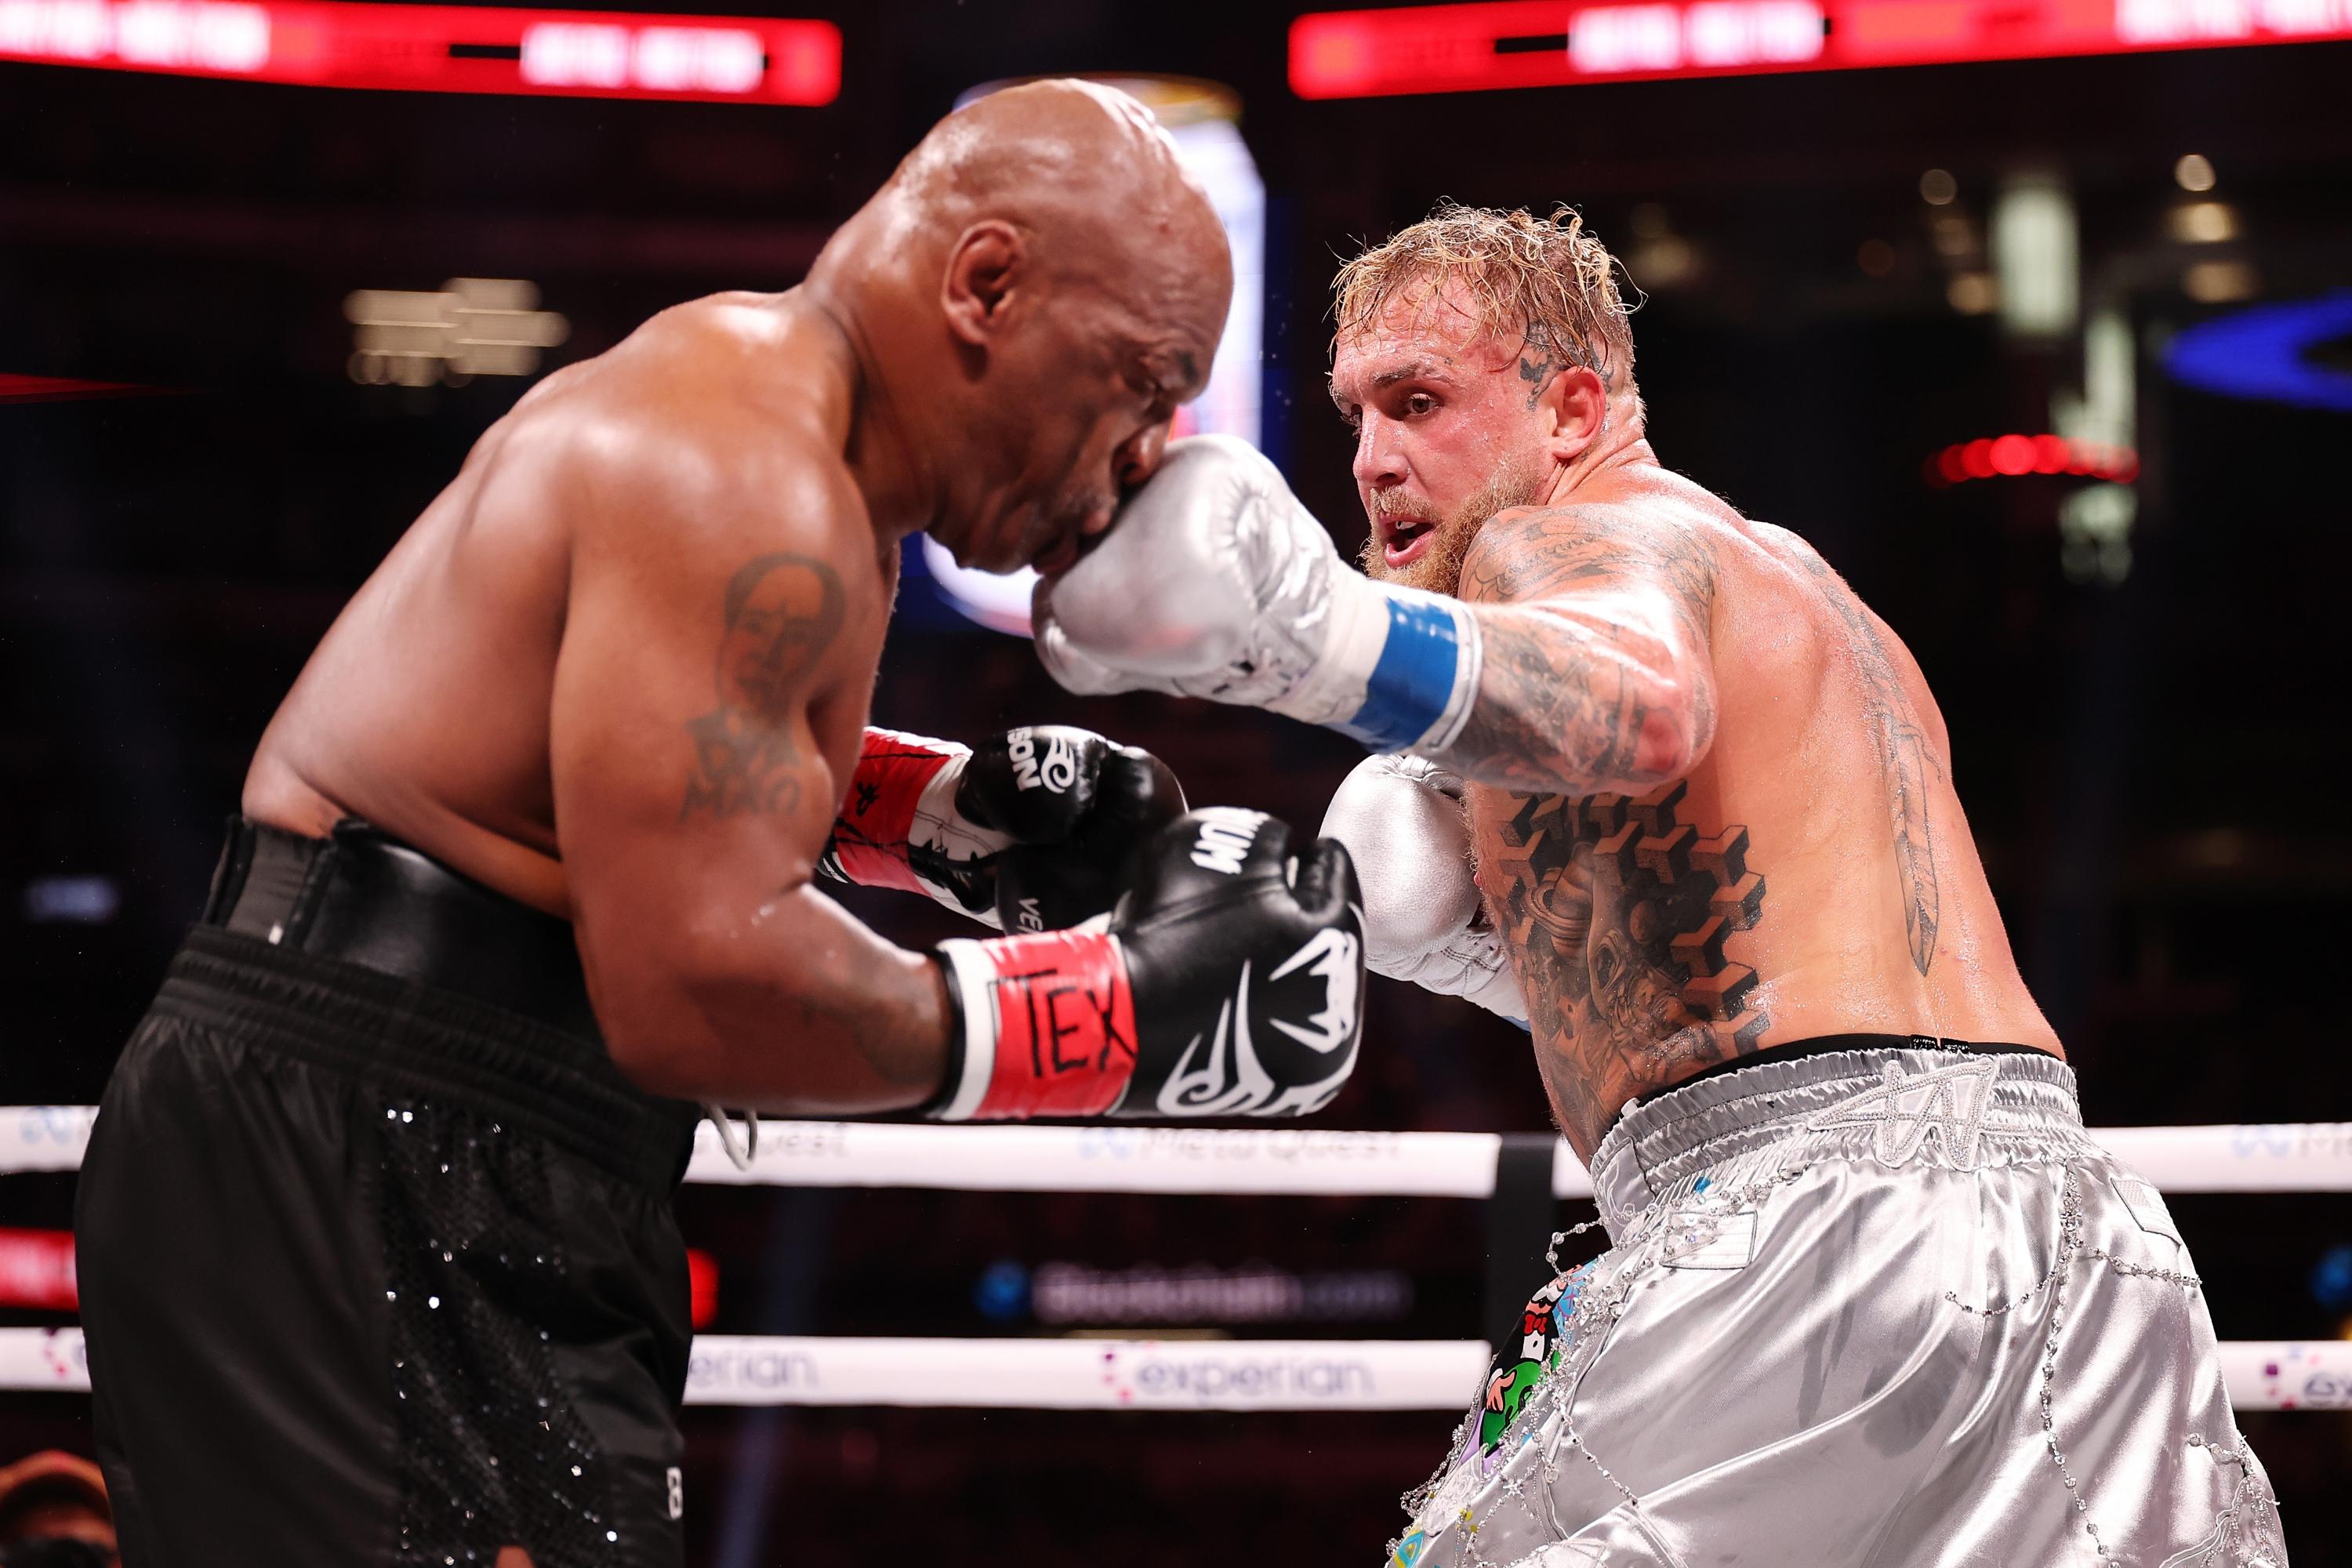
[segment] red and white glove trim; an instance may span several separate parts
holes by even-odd
[[[823,869],[844,882],[925,894],[942,905],[994,927],[999,923],[993,907],[971,908],[950,888],[923,877],[912,862],[918,853],[950,862],[978,860],[1011,845],[1010,837],[978,826],[955,810],[954,798],[972,752],[961,744],[870,726],[864,732],[859,758],[836,817]]]
[[[1108,933],[1069,930],[980,941],[950,940],[937,948],[959,1016],[959,1060],[951,1068],[945,1100],[928,1113],[934,1119],[950,1121],[1102,1116],[1114,1109],[1125,1095],[1135,1070],[1137,1042],[1132,991],[1119,939]]]

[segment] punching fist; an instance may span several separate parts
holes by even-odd
[[[1260,707],[1341,730],[1378,751],[1444,748],[1460,730],[1476,690],[1479,645],[1476,623],[1465,605],[1434,594],[1372,582],[1345,564],[1322,526],[1298,504],[1271,461],[1237,437],[1203,435],[1171,443],[1157,473],[1125,502],[1110,531],[1068,572],[1040,583],[1032,612],[1040,658],[1063,686],[1084,694],[1143,689]]]
[[[1164,1118],[1304,1116],[1325,1106],[1347,1079],[1357,1056],[1363,965],[1360,899],[1346,849],[1326,838],[1293,859],[1286,825],[1259,812],[1209,807],[1177,819],[1147,846],[1107,931],[1053,931],[943,943],[936,950],[957,1015],[947,1081],[929,1115],[946,1121],[1055,1117]]]
[[[1165,763],[1141,749],[1119,746],[1091,731],[1063,725],[1010,730],[972,747],[870,728],[819,869],[841,881],[924,892],[944,905],[1003,930],[1060,930],[1108,913],[1127,880],[1130,859],[1142,845],[1185,809],[1181,788]]]
[[[1486,921],[1474,875],[1460,776],[1425,758],[1374,755],[1355,768],[1334,795],[1322,826],[1323,835],[1348,846],[1362,889],[1368,968],[1372,972],[1414,984],[1437,994],[1460,996],[1524,1026],[1527,1005],[1498,934]]]

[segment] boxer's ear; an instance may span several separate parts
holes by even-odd
[[[1017,226],[1002,220],[985,220],[967,227],[950,252],[942,282],[941,303],[951,331],[968,344],[983,347],[1001,330],[1017,289],[1028,280],[1030,259],[1025,237]]]
[[[1556,460],[1564,466],[1572,462],[1605,431],[1608,390],[1598,374],[1584,365],[1570,363],[1555,374],[1539,394],[1538,405],[1544,420],[1545,444]]]

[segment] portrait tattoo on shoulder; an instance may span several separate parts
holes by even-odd
[[[1711,834],[1680,818],[1686,785],[1679,780],[1635,796],[1508,795],[1496,840],[1488,840],[1486,884],[1502,934],[1517,953],[1543,1076],[1564,1121],[1597,1128],[1626,1099],[1678,1079],[1695,1069],[1753,1051],[1769,1027],[1753,968],[1725,957],[1725,939],[1755,926],[1762,912],[1766,879],[1749,865],[1748,829],[1734,824]]]
[[[1858,665],[1865,711],[1888,800],[1897,873],[1901,882],[1910,956],[1919,975],[1928,974],[1936,946],[1939,917],[1939,897],[1934,858],[1927,775],[1944,771],[1903,685],[1889,650],[1861,600],[1818,553],[1806,545],[1797,552],[1825,603],[1846,631]]]
[[[842,628],[846,599],[838,574],[823,561],[786,552],[756,556],[735,573],[728,584],[715,670],[717,707],[686,724],[694,752],[680,813],[681,820],[702,811],[715,818],[791,810],[800,805],[799,752],[793,736],[815,672]]]

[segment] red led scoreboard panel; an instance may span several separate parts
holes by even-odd
[[[2352,0],[1665,0],[1576,5],[1549,0],[1307,14],[1293,23],[1289,47],[1290,85],[1302,99],[1328,99],[1560,85],[1582,82],[2011,59],[2352,37]]]
[[[838,95],[841,35],[823,21],[345,3],[335,0],[0,0],[0,58],[341,88],[820,105]]]

